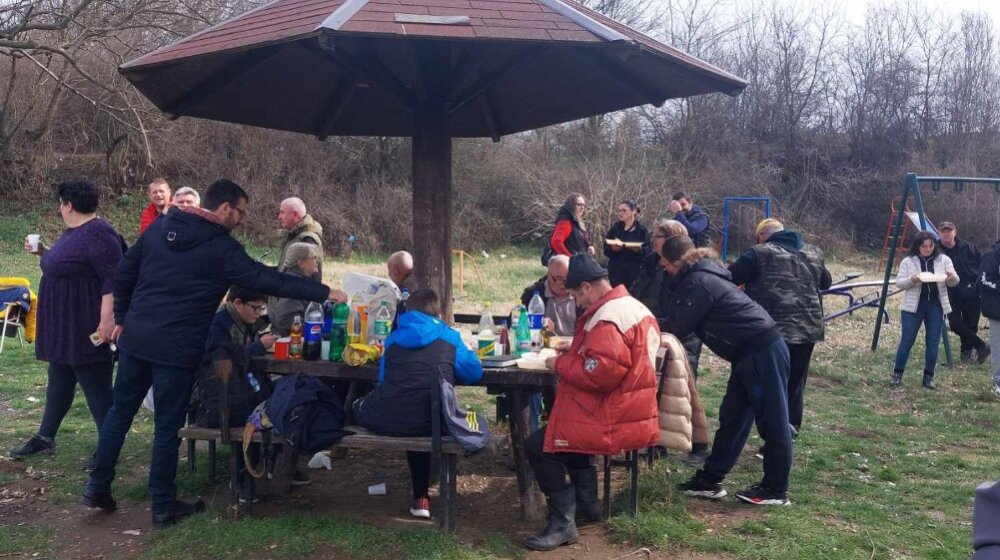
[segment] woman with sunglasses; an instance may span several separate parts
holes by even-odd
[[[627,200],[619,203],[617,210],[618,221],[611,226],[605,236],[604,254],[608,257],[607,269],[609,274],[609,280],[613,287],[620,285],[631,286],[639,274],[644,258],[644,247],[650,239],[647,229],[638,220],[639,208],[635,200]]]
[[[279,271],[294,276],[319,281],[320,257],[319,248],[315,244],[304,242],[298,242],[290,245],[284,253],[284,262],[280,263]],[[271,297],[268,303],[268,312],[274,334],[281,337],[289,336],[295,315],[304,318],[309,301],[290,298]]]
[[[580,193],[572,193],[567,198],[564,204],[558,211],[554,230],[550,238],[549,245],[552,254],[559,254],[570,256],[580,253],[594,254],[595,250],[590,241],[589,233],[583,220],[586,208],[586,201]]]
[[[960,280],[949,257],[941,252],[937,242],[931,233],[923,231],[916,234],[909,255],[900,262],[896,286],[905,290],[901,307],[901,339],[896,353],[894,369],[890,379],[890,386],[895,389],[900,387],[906,364],[921,325],[925,326],[925,358],[922,384],[925,389],[936,389],[933,381],[939,345],[944,325],[944,317],[951,312],[947,288],[957,286]]]

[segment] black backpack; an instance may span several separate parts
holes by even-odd
[[[272,431],[287,440],[298,452],[310,454],[329,448],[339,442],[342,437],[350,433],[343,430],[344,422],[344,408],[342,400],[332,388],[324,385],[315,377],[303,374],[298,374],[284,377],[275,382],[273,392],[265,405],[265,412],[273,426]]]

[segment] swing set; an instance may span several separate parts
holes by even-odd
[[[928,221],[924,209],[920,188],[921,184],[929,185],[934,192],[940,191],[942,184],[951,183],[956,193],[962,193],[965,186],[992,185],[999,196],[1000,194],[1000,179],[938,176],[919,176],[914,173],[908,173],[905,178],[902,194],[900,198],[900,208],[906,208],[908,199],[912,196],[919,229],[923,231],[936,231]],[[871,351],[875,352],[878,346],[886,303],[889,293],[890,281],[897,251],[904,233],[904,217],[908,212],[899,211],[895,217],[895,223],[892,228],[892,235],[884,277],[880,293],[879,308],[871,345]],[[948,338],[947,329],[944,329],[942,337],[948,366],[953,365],[952,355]],[[997,215],[1000,216],[1000,208]]]

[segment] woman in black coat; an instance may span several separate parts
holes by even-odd
[[[570,257],[575,254],[582,253],[594,254],[594,249],[590,241],[589,233],[583,219],[586,207],[586,202],[583,196],[578,193],[571,193],[558,212],[554,229],[549,241],[550,254],[562,254]]]
[[[627,287],[632,285],[639,273],[642,265],[644,256],[643,247],[649,240],[648,230],[638,220],[639,208],[634,200],[622,201],[618,206],[617,213],[619,219],[607,232],[605,236],[604,253],[609,258],[607,267],[609,275],[609,280],[613,287],[623,284]],[[625,243],[638,243],[634,246],[625,246]]]

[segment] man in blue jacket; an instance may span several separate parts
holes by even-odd
[[[392,332],[386,341],[379,367],[379,383],[374,391],[354,404],[354,414],[358,424],[378,434],[401,437],[425,437],[431,434],[431,391],[441,390],[434,382],[436,372],[453,383],[474,384],[481,380],[483,372],[479,357],[465,346],[458,332],[440,320],[441,305],[435,290],[421,289],[413,293],[407,301],[407,311],[399,316],[398,329]],[[413,500],[410,511],[414,517],[430,518],[429,486],[430,453],[407,451],[407,457],[412,479]]]
[[[203,355],[210,324],[225,292],[234,284],[269,294],[313,301],[346,300],[344,293],[314,282],[281,274],[249,257],[240,243],[230,236],[230,231],[245,219],[249,197],[241,187],[228,180],[218,180],[207,189],[203,208],[178,208],[153,223],[120,260],[114,287],[115,328],[112,337],[118,344],[120,355],[113,405],[103,423],[99,437],[96,464],[81,502],[90,507],[112,512],[117,506],[110,492],[118,457],[135,415],[151,385],[156,405],[154,415],[154,436],[149,480],[154,528],[165,527],[205,508],[201,501],[192,504],[176,500],[176,473],[179,441],[177,433],[182,426],[196,372]]]
[[[711,243],[709,232],[710,221],[708,215],[698,206],[693,204],[691,195],[683,191],[673,193],[672,199],[668,206],[668,211],[674,213],[674,219],[684,225],[688,232],[688,235],[697,247],[708,247]]]

